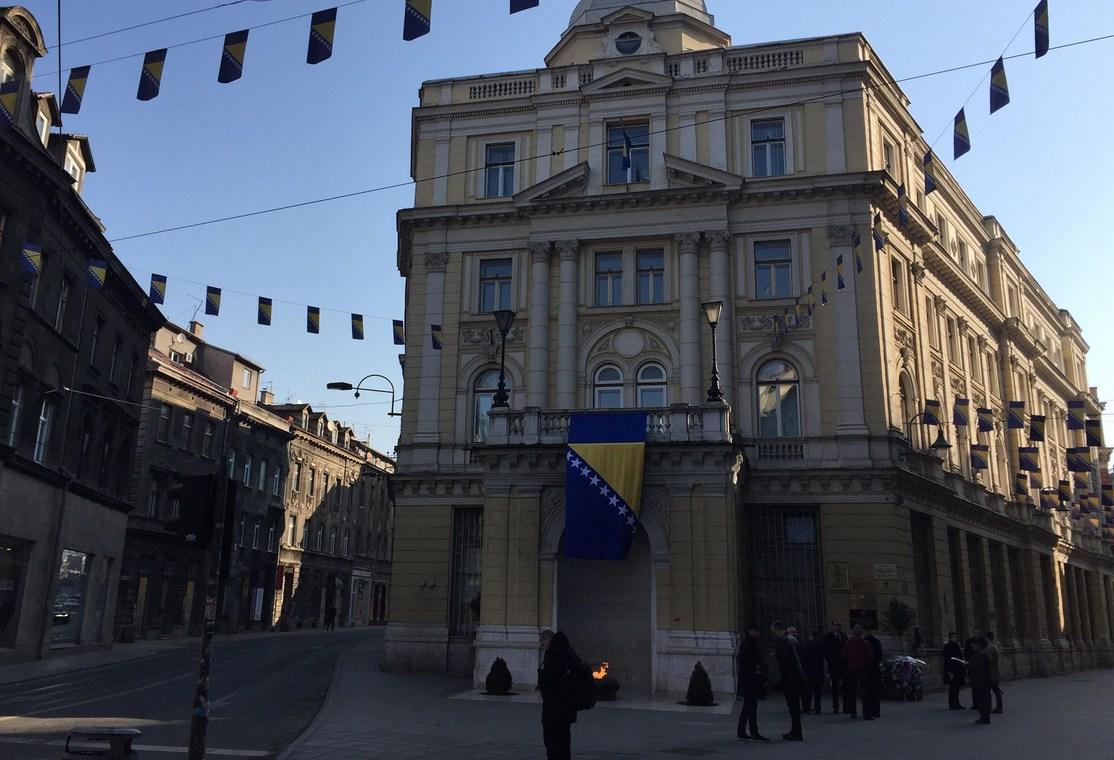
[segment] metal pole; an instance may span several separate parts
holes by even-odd
[[[708,390],[707,399],[708,402],[720,402],[723,398],[723,394],[719,383],[716,333],[717,325],[711,323],[712,339],[712,365],[711,382]]]

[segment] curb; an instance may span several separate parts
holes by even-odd
[[[275,756],[275,760],[289,760],[292,754],[313,735],[324,721],[330,707],[335,700],[336,694],[335,684],[343,666],[359,647],[357,646],[349,649],[338,656],[325,696],[314,717],[302,732],[288,745]]]

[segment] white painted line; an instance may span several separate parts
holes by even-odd
[[[192,672],[147,684],[130,689],[89,699],[37,710],[24,712],[19,715],[0,716],[0,722],[49,713],[119,697],[196,676]]]

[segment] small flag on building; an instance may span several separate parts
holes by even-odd
[[[540,0],[510,0],[510,13],[513,14],[528,9],[536,7],[539,5]]]
[[[78,114],[81,106],[83,97],[91,67],[87,65],[73,68],[70,72],[61,108],[62,113]]]
[[[908,198],[905,185],[903,183],[899,185],[897,194],[898,202],[898,222],[901,227],[905,227],[909,223],[908,204]]]
[[[1043,415],[1030,415],[1029,422],[1029,440],[1032,442],[1041,442],[1045,441],[1045,429],[1046,417]]]
[[[401,320],[392,320],[393,340],[394,345],[405,345],[405,337],[404,322]]]
[[[925,192],[926,197],[930,194],[938,189],[938,186],[935,177],[934,157],[933,153],[930,149],[924,156],[923,161]]]
[[[351,326],[352,338],[355,340],[364,340],[364,324],[362,315],[353,313],[351,316]]]
[[[257,324],[265,326],[271,326],[272,322],[273,304],[271,298],[265,297],[259,297],[257,311]]]
[[[157,304],[164,304],[167,286],[167,277],[159,274],[152,274],[151,277],[149,292],[149,297],[152,303]]]
[[[1015,495],[1022,496],[1028,495],[1029,485],[1027,473],[1023,472],[1018,472],[1015,476]]]
[[[1067,430],[1085,430],[1085,402],[1081,400],[1069,400],[1067,403],[1068,409]]]
[[[1089,473],[1072,472],[1072,476],[1074,487],[1076,491],[1084,490],[1088,488],[1090,484]]]
[[[1039,451],[1038,447],[1018,447],[1019,467],[1022,471],[1032,472],[1036,472],[1040,470],[1039,455]]]
[[[306,61],[310,64],[317,64],[330,58],[333,51],[333,41],[337,11],[336,7],[316,12],[312,15]]]
[[[1042,472],[1038,471],[1029,471],[1030,482],[1031,488],[1040,490],[1044,488]]]
[[[1008,403],[1007,422],[1007,429],[1013,429],[1024,430],[1025,426],[1024,419],[1025,401],[1011,401]]]
[[[228,83],[238,80],[242,76],[246,52],[249,30],[245,29],[237,32],[226,34],[218,74],[218,83]]]
[[[107,277],[107,262],[104,260],[92,258],[88,260],[87,272],[89,285],[96,289],[103,288]]]
[[[1103,432],[1101,419],[1093,419],[1089,418],[1085,420],[1086,442],[1087,446],[1104,447],[1103,436]]]
[[[1057,496],[1060,502],[1070,502],[1072,497],[1070,487],[1070,482],[1067,480],[1058,480]]]
[[[876,252],[883,250],[887,242],[888,237],[882,227],[881,213],[876,213],[873,220],[872,233]]]
[[[863,271],[863,261],[859,249],[862,242],[861,236],[857,227],[852,227],[851,244],[855,254],[855,271],[857,275]]]
[[[1006,105],[1010,102],[1007,79],[1004,67],[1004,61],[1001,56],[992,67],[989,96],[990,100],[990,113],[992,114]]]
[[[846,287],[843,272],[843,255],[841,254],[836,257],[836,268],[837,290],[842,290]]]
[[[970,420],[970,401],[966,398],[956,398],[953,410],[953,424],[960,427],[965,427],[969,426]]]
[[[431,324],[431,338],[432,348],[435,350],[442,350],[443,346],[442,335],[442,325]]]
[[[10,124],[14,124],[20,90],[21,80],[15,79],[11,79],[0,84],[0,115]]]
[[[970,457],[972,469],[989,469],[989,453],[987,445],[979,444],[971,444],[970,449]]]
[[[1057,503],[1057,499],[1055,494],[1051,492],[1042,492],[1040,494],[1040,505],[1042,509],[1050,510],[1055,509]]]
[[[1092,464],[1091,449],[1086,446],[1081,447],[1069,447],[1066,452],[1067,466],[1068,470],[1072,472],[1083,472],[1090,473],[1092,470]]]
[[[205,313],[208,315],[219,316],[221,301],[221,289],[217,287],[208,286],[206,290]]]
[[[36,277],[41,273],[42,265],[42,250],[40,246],[30,242],[25,242],[21,248],[20,253],[20,268],[26,274]]]
[[[934,399],[927,399],[925,402],[925,408],[922,417],[923,424],[940,426],[941,405],[939,401]]]
[[[820,280],[820,292],[821,294],[820,305],[825,307],[828,303],[828,298],[826,294],[825,281],[826,283],[826,271],[821,273]]]
[[[167,53],[167,48],[146,52],[143,64],[136,98],[143,101],[151,100],[159,94],[163,70]]]
[[[1103,507],[1114,507],[1114,484],[1103,484],[1101,487],[1101,503]]]
[[[978,432],[992,432],[994,428],[993,417],[993,410],[986,408],[977,408],[978,426]]]
[[[1035,8],[1034,15],[1035,57],[1040,58],[1047,54],[1049,49],[1050,33],[1048,4],[1048,0],[1040,0]]]
[[[405,0],[405,10],[403,34],[403,39],[407,41],[413,40],[428,33],[431,28],[431,8],[432,0]]]
[[[621,167],[624,172],[628,171],[631,165],[632,141],[624,124],[622,127],[622,144]]]
[[[964,110],[962,107],[955,116],[954,123],[953,145],[954,159],[958,159],[970,150],[971,144]]]
[[[319,334],[320,328],[320,311],[319,307],[313,306],[307,306],[307,332],[313,334]]]

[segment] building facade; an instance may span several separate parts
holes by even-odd
[[[132,472],[129,467],[137,439],[145,357],[151,334],[163,323],[162,315],[114,255],[100,223],[79,196],[86,172],[94,169],[88,138],[49,131],[62,125],[54,95],[31,91],[34,63],[47,52],[40,28],[26,8],[0,7],[0,82],[12,123],[0,117],[0,506],[0,663],[48,655],[52,650],[110,646],[116,591],[123,555]]]
[[[1091,516],[1039,509],[1039,489],[1014,493],[1019,448],[1031,442],[1006,423],[1009,402],[1025,401],[1026,415],[1046,415],[1048,436],[1038,447],[1045,488],[1067,479],[1066,448],[1084,445],[1083,432],[1064,428],[1070,402],[1097,420],[1103,407],[1086,378],[1086,346],[1077,324],[1035,282],[998,220],[979,211],[942,165],[936,167],[937,190],[926,197],[922,159],[929,147],[883,63],[860,33],[734,47],[700,0],[581,0],[542,69],[425,82],[413,118],[414,207],[399,212],[399,269],[406,282],[405,400],[398,459],[393,598],[385,664],[391,669],[466,672],[481,684],[496,655],[508,661],[516,683],[534,682],[539,630],[561,627],[587,661],[609,660],[617,677],[636,691],[683,691],[696,660],[704,664],[717,690],[733,691],[736,636],[747,619],[815,627],[832,618],[861,622],[888,635],[885,612],[895,600],[913,609],[926,646],[937,647],[950,631],[995,630],[1004,646],[1006,675],[1054,672],[1108,662],[1114,610],[1114,562]],[[635,544],[624,562],[585,562],[563,558],[565,446],[571,412],[644,409],[648,420],[644,491]],[[500,369],[493,310],[517,313],[505,340],[509,410],[491,409]],[[950,424],[956,398],[989,410],[987,432]],[[723,401],[708,403],[714,336]],[[924,425],[928,400],[941,402],[943,426]],[[971,469],[970,446],[986,446],[987,469]],[[723,304],[714,334],[701,306]],[[1094,471],[1068,501],[1099,489]]]

